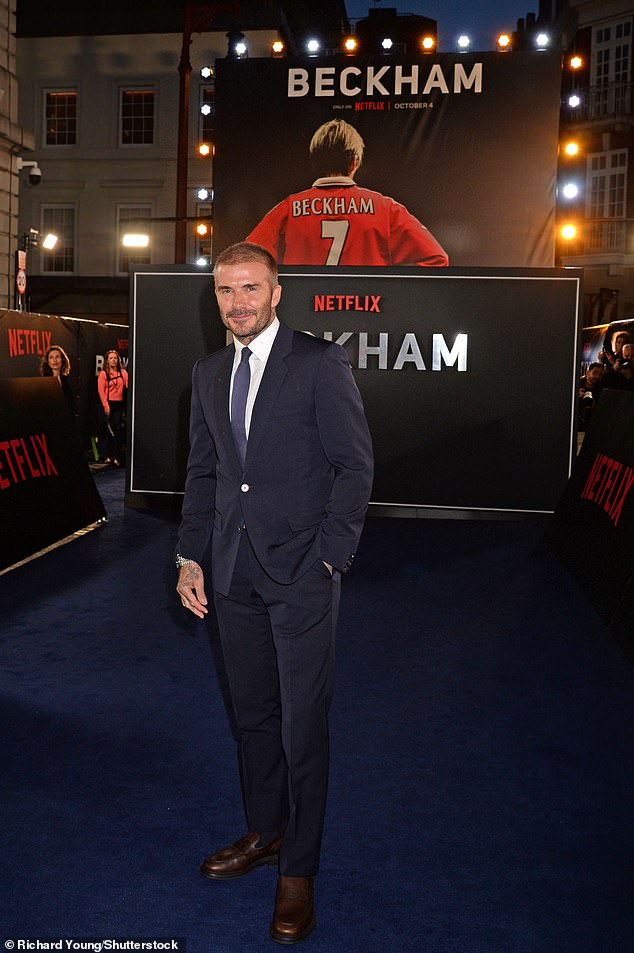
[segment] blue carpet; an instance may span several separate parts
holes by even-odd
[[[631,953],[634,945],[632,797],[633,781],[634,672],[575,584],[541,542],[544,522],[431,521],[369,519],[354,571],[345,581],[338,642],[337,688],[332,716],[333,764],[322,868],[317,884],[318,928],[300,949],[347,953]],[[106,471],[95,478],[111,520],[105,527],[1,578],[2,820],[0,946],[7,937],[186,937],[188,953],[256,953],[280,948],[267,938],[276,874],[266,867],[237,882],[208,883],[196,872],[202,857],[244,832],[234,746],[214,665],[215,633],[183,613],[173,591],[175,522],[155,514],[123,510],[123,474]]]

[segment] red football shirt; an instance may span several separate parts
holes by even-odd
[[[261,245],[270,251],[279,264],[364,266],[369,265],[417,265],[427,267],[444,267],[448,265],[448,255],[434,237],[403,205],[380,193],[357,186],[352,178],[340,176],[318,179],[310,189],[289,196],[268,212],[246,239]]]

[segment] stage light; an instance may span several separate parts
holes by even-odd
[[[384,37],[381,42],[381,46],[384,51],[387,52],[391,50],[393,46],[393,40],[388,37]]]
[[[506,33],[501,33],[503,34],[498,35],[496,43],[499,50],[502,51],[506,51],[511,49],[511,39],[510,35]]]
[[[206,223],[200,222],[196,225],[196,232],[198,236],[202,238],[208,235],[209,231],[209,227]]]
[[[573,199],[577,197],[579,193],[579,188],[577,184],[573,182],[569,182],[564,184],[561,191],[564,198],[569,199]]]
[[[571,157],[577,156],[579,153],[579,147],[578,143],[574,141],[570,141],[564,146],[564,150],[565,154]]]
[[[435,47],[436,43],[435,38],[429,35],[427,35],[422,38],[421,43],[422,48],[426,52],[431,52]]]
[[[316,38],[312,38],[307,41],[306,46],[307,52],[311,55],[315,55],[319,52],[320,48],[320,43]]]
[[[271,47],[273,56],[279,57],[283,55],[285,51],[285,43],[280,39],[278,39],[273,42]]]
[[[245,56],[247,52],[247,47],[245,39],[245,35],[239,28],[234,27],[226,34],[228,45],[228,55],[239,59]]]
[[[201,156],[206,157],[210,155],[211,151],[211,146],[206,143],[201,143],[198,147],[198,151]]]
[[[214,74],[214,70],[210,67],[206,66],[201,68],[200,73],[201,77],[207,79],[211,78]]]
[[[568,101],[568,105],[572,108],[578,107],[581,103],[581,99],[579,95],[574,93],[569,96]]]
[[[457,40],[457,45],[459,50],[464,51],[468,50],[471,43],[471,40],[469,36],[465,34],[461,34]]]
[[[583,67],[584,63],[582,58],[580,56],[576,55],[570,59],[569,65],[572,70],[577,70]]]
[[[343,45],[344,49],[347,54],[352,54],[356,52],[358,48],[358,41],[356,37],[350,36],[345,38]]]
[[[572,223],[568,223],[561,227],[560,232],[561,237],[567,241],[569,241],[575,238],[577,233],[576,227]]]
[[[201,201],[205,201],[209,198],[210,194],[209,190],[205,187],[201,187],[197,192],[197,198]]]
[[[53,233],[48,233],[45,237],[42,242],[42,247],[45,249],[50,250],[54,249],[59,239],[59,236]]]
[[[137,248],[145,248],[149,246],[149,235],[141,233],[125,233],[122,238],[122,243],[124,247]]]
[[[212,110],[210,104],[206,103],[200,107],[200,113],[206,116],[210,114]]]
[[[535,43],[538,50],[543,50],[547,49],[550,44],[550,38],[548,34],[544,32],[539,32],[535,38]]]

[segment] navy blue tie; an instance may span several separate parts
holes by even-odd
[[[235,372],[233,383],[231,402],[231,425],[236,447],[241,464],[244,465],[247,445],[246,422],[246,408],[250,382],[250,372],[249,359],[252,353],[248,347],[243,347],[241,355],[241,360]]]

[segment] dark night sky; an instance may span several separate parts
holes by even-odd
[[[517,19],[532,11],[537,13],[538,5],[537,0],[498,0],[389,0],[374,5],[370,0],[345,0],[349,18],[355,19],[367,16],[368,10],[374,7],[379,9],[394,8],[401,14],[407,13],[428,16],[438,21],[438,47],[441,52],[455,51],[457,36],[463,32],[471,36],[473,41],[472,49],[482,51],[495,49],[495,37],[502,31],[512,32],[516,27]]]

